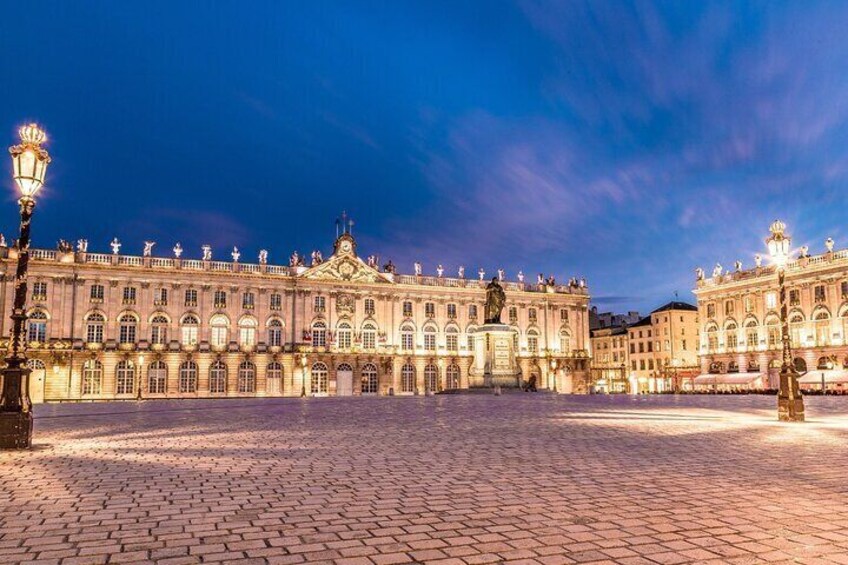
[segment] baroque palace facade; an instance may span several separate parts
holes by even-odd
[[[178,244],[173,258],[152,257],[150,243],[142,256],[120,255],[117,239],[110,254],[87,253],[87,245],[31,251],[28,309],[28,354],[33,372],[30,386],[34,401],[156,398],[419,394],[469,386],[473,330],[482,323],[486,280],[443,277],[422,275],[417,263],[415,275],[397,274],[391,262],[381,270],[373,257],[364,262],[356,253],[356,243],[351,233],[342,233],[335,242],[333,255],[307,266],[296,260],[289,266],[269,265],[264,251],[258,264],[241,263],[236,249],[232,261],[213,261],[207,246],[202,260],[183,259]],[[589,379],[588,292],[584,284],[555,285],[551,280],[533,284],[502,282],[508,298],[502,320],[515,329],[514,341],[523,380],[535,376],[541,386],[565,392],[585,392]],[[4,274],[0,295],[4,309],[0,331],[8,334],[16,253],[13,247],[0,246],[0,268]]]
[[[697,299],[701,325],[700,342],[701,375],[694,380],[698,388],[724,388],[777,389],[782,350],[778,282],[775,266],[762,264],[762,257],[756,256],[754,269],[743,269],[739,261],[734,270],[725,272],[719,264],[708,279],[699,268],[695,292]],[[795,367],[801,375],[801,387],[818,388],[824,379],[828,388],[848,386],[848,250],[833,251],[833,239],[827,239],[824,254],[810,255],[806,246],[786,266],[786,287],[791,345]]]

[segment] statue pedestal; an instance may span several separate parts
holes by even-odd
[[[473,388],[478,387],[520,387],[521,371],[517,361],[514,336],[516,331],[508,325],[496,323],[488,323],[480,326],[474,331],[474,361],[469,373],[469,386]]]

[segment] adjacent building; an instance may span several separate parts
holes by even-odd
[[[374,258],[360,259],[353,235],[343,232],[335,241],[332,255],[325,261],[317,254],[308,266],[295,256],[288,266],[270,265],[263,251],[259,263],[242,263],[236,249],[230,261],[214,261],[207,247],[201,259],[186,259],[178,245],[172,257],[153,257],[150,243],[141,257],[119,254],[120,244],[114,241],[111,254],[89,253],[85,244],[73,249],[65,243],[57,250],[32,250],[29,268],[28,354],[33,372],[32,395],[36,401],[255,396],[414,394],[468,386],[468,372],[472,362],[472,336],[483,315],[486,280],[444,277],[441,268],[436,276],[398,274],[391,264],[379,269]],[[507,301],[503,321],[512,326],[523,379],[536,376],[539,386],[566,392],[586,392],[590,384],[589,294],[584,284],[529,284],[504,280]],[[4,308],[0,321],[0,333],[7,334],[12,305],[16,249],[0,246],[0,301]]]
[[[700,269],[695,291],[697,298],[701,330],[699,345],[701,372],[695,383],[699,388],[734,389],[777,389],[782,355],[780,310],[777,274],[773,266],[762,265],[762,259],[757,255],[754,268],[744,270],[739,261],[733,271],[726,272],[717,264],[712,277],[706,278]],[[791,344],[796,369],[801,373],[801,385],[806,388],[829,387],[839,388],[848,387],[848,265],[848,250],[833,251],[833,240],[827,239],[823,254],[810,255],[805,247],[786,266],[786,286]]]

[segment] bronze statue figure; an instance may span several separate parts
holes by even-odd
[[[491,282],[487,285],[486,290],[485,317],[484,323],[501,323],[501,312],[505,304],[506,296],[502,286],[500,285],[497,277],[493,277]]]

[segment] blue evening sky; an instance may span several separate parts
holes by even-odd
[[[460,263],[471,273],[503,267],[514,280],[516,271],[585,277],[600,309],[650,309],[674,297],[692,300],[693,269],[741,259],[750,266],[774,217],[784,218],[797,243],[819,253],[829,235],[846,247],[845,194],[848,166],[848,2],[720,2],[412,1],[346,2],[4,2],[0,24],[0,124],[10,145],[19,124],[36,119],[47,127],[53,161],[33,226],[35,246],[53,247],[57,239],[89,238],[91,251],[107,251],[110,238],[120,237],[124,252],[140,254],[144,239],[157,240],[156,255],[167,255],[178,240],[191,256],[199,256],[202,243],[213,244],[215,259],[227,259],[234,244],[249,261],[265,246],[273,263],[284,263],[293,250],[330,252],[336,216],[345,209],[353,216],[361,253],[390,258],[407,273],[418,259],[429,274],[442,262],[451,275]],[[9,160],[5,159],[6,212],[0,215],[0,229],[10,238],[17,225]]]

